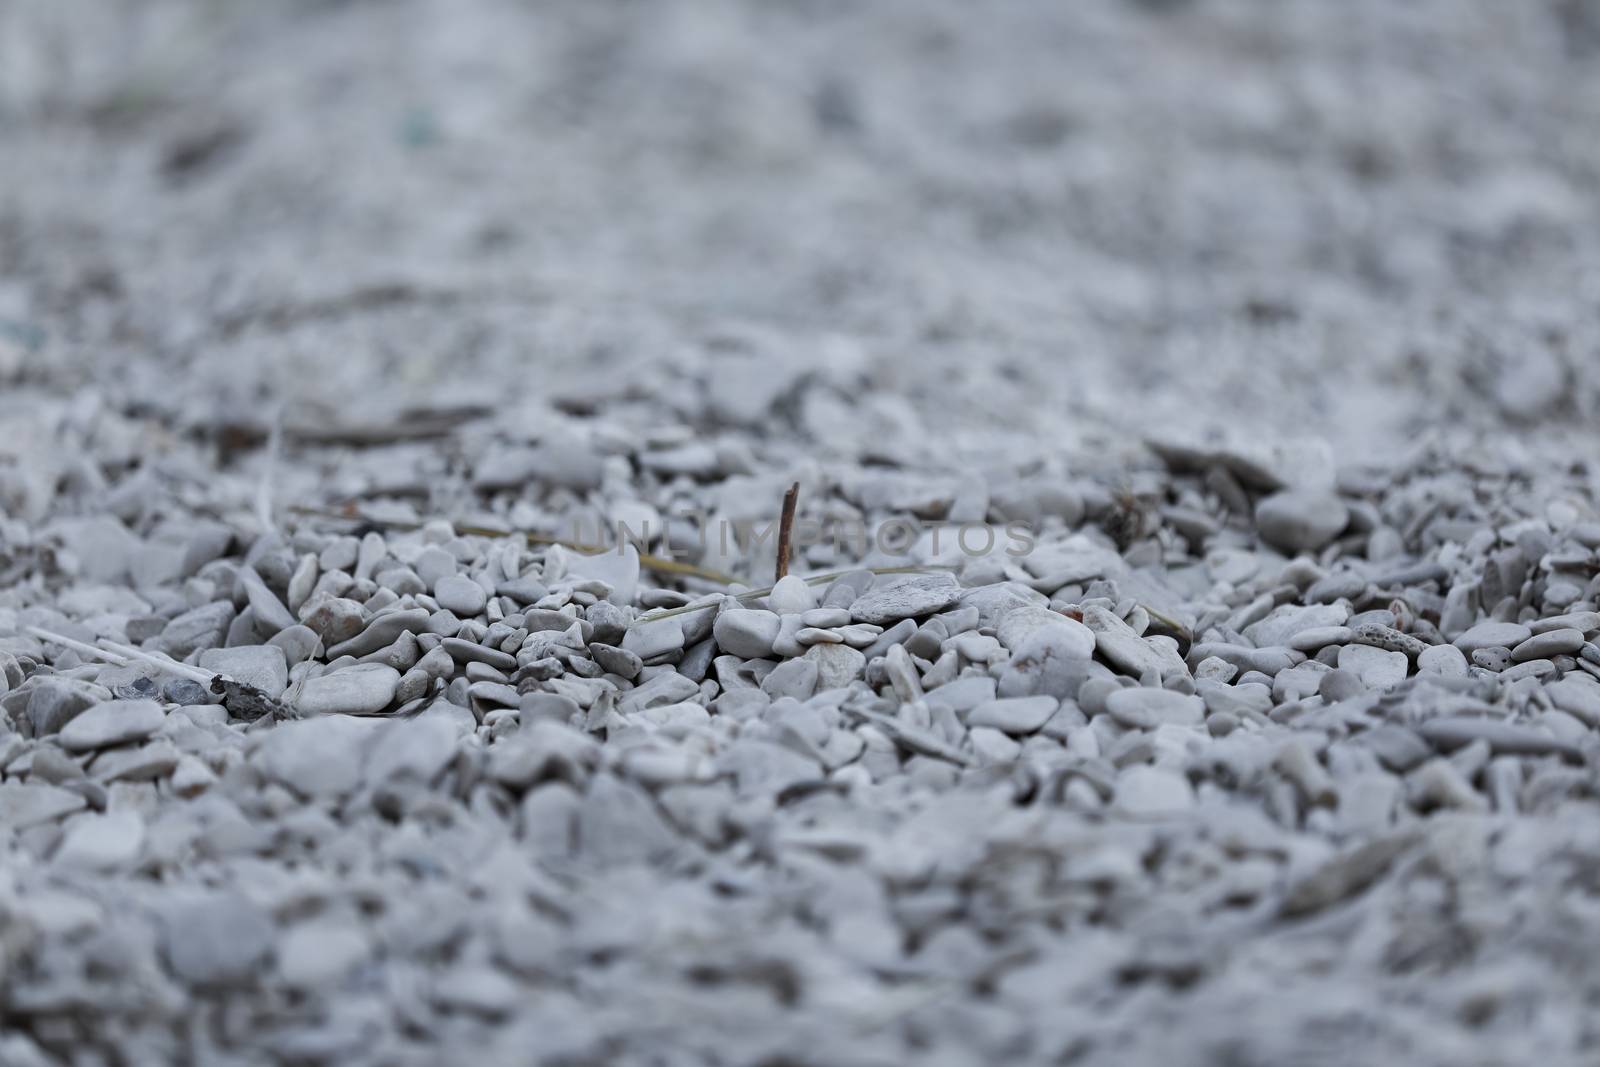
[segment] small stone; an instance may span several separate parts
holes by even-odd
[[[298,989],[312,989],[334,985],[369,956],[372,950],[371,938],[355,924],[328,920],[313,920],[295,926],[279,940],[275,953],[279,975],[288,986]]]
[[[1455,638],[1453,645],[1468,656],[1478,649],[1496,647],[1513,648],[1533,636],[1530,628],[1521,624],[1490,621],[1472,627]]]
[[[1046,695],[1059,699],[1072,698],[1089,675],[1092,661],[1084,651],[1082,636],[1077,630],[1052,625],[1038,628],[1024,641],[1001,673],[998,688],[1000,697],[1013,697]]]
[[[88,805],[85,797],[80,793],[51,784],[36,782],[21,783],[14,781],[0,782],[0,825],[19,832],[82,810]]]
[[[773,612],[756,609],[729,609],[718,614],[714,623],[713,632],[718,645],[728,654],[747,659],[765,658],[771,655],[782,626],[780,617]]]
[[[106,690],[90,683],[66,678],[43,677],[34,682],[32,692],[28,697],[27,714],[36,737],[43,737],[56,733],[83,712],[105,699]]]
[[[816,602],[810,586],[802,579],[794,575],[787,575],[778,581],[767,598],[768,609],[781,615],[792,614],[801,614],[815,608]]]
[[[254,611],[257,624],[263,633],[270,635],[296,625],[296,619],[253,569],[247,566],[239,568],[238,581],[245,589],[250,608]]]
[[[279,648],[283,652],[287,667],[291,667],[312,657],[320,646],[322,639],[311,629],[302,623],[279,632],[268,641],[268,645]]]
[[[1337,669],[1322,673],[1316,691],[1331,704],[1355,698],[1366,692],[1367,687],[1361,675],[1354,671]]]
[[[454,661],[461,662],[480,662],[504,672],[516,671],[518,665],[516,657],[497,649],[493,649],[464,639],[447,637],[443,639],[440,646],[444,653]],[[436,677],[442,677],[446,674],[437,673],[437,668],[427,667]],[[428,662],[428,656],[418,663]],[[431,662],[438,663],[437,658]]]
[[[995,728],[980,725],[974,727],[969,733],[969,743],[982,764],[1006,763],[1016,759],[1022,750],[1022,746],[1005,732]]]
[[[1137,765],[1125,769],[1117,778],[1113,796],[1114,806],[1126,814],[1138,817],[1160,817],[1181,814],[1191,809],[1196,801],[1194,791],[1187,778],[1173,770],[1147,765]]]
[[[160,737],[139,747],[118,747],[102,753],[93,760],[92,769],[96,780],[105,783],[117,781],[148,781],[165,777],[173,772],[182,755],[171,742]]]
[[[488,594],[480,584],[468,577],[457,574],[451,574],[439,580],[434,589],[434,597],[441,607],[463,618],[475,617],[484,611]]]
[[[168,963],[177,978],[198,988],[248,983],[256,976],[272,947],[275,931],[271,918],[242,894],[218,891],[171,902],[169,911],[164,915],[164,947]]]
[[[1163,678],[1170,674],[1188,675],[1187,665],[1177,654],[1175,645],[1158,646],[1155,641],[1143,638],[1114,613],[1102,607],[1094,606],[1084,610],[1084,624],[1094,634],[1096,653],[1124,673],[1135,678],[1142,678],[1151,671]]]
[[[620,648],[599,644],[589,644],[589,653],[605,671],[630,680],[638,676],[643,667],[643,661],[640,655],[626,648]]]
[[[375,615],[362,632],[354,637],[327,650],[327,656],[330,660],[345,656],[364,656],[392,644],[403,632],[427,633],[431,622],[431,614],[423,608],[384,611]]]
[[[818,644],[807,649],[804,658],[815,663],[817,667],[817,691],[823,691],[846,688],[861,676],[866,664],[866,657],[857,649],[841,644]]]
[[[336,715],[282,723],[259,735],[250,754],[250,760],[266,777],[287,787],[303,797],[335,797],[352,791],[361,783],[364,752],[375,733],[389,724],[381,720],[370,720]]]
[[[52,859],[63,868],[99,873],[106,873],[124,869],[136,860],[143,848],[145,837],[145,823],[138,813],[131,811],[119,811],[103,814],[88,814],[80,816],[68,825],[61,844]]]
[[[168,678],[162,686],[161,697],[165,702],[185,706],[212,703],[212,696],[207,687],[189,678]]]
[[[1060,707],[1060,702],[1055,696],[1041,695],[990,700],[974,708],[968,715],[966,720],[969,727],[991,727],[1007,734],[1018,735],[1034,733],[1044,726]]]
[[[98,705],[77,716],[62,729],[59,735],[60,745],[69,752],[82,752],[146,739],[161,729],[166,718],[161,705],[152,700],[117,700]]]
[[[802,701],[809,699],[815,692],[820,671],[816,662],[802,657],[785,661],[769,673],[761,684],[761,690],[774,699],[788,697]]]
[[[1335,494],[1310,490],[1289,490],[1268,495],[1256,505],[1255,514],[1256,525],[1262,540],[1288,554],[1316,551],[1326,545],[1342,532],[1350,518],[1348,508]]]
[[[1300,631],[1291,637],[1287,646],[1301,652],[1311,653],[1331,645],[1340,645],[1350,643],[1355,637],[1354,631],[1344,626],[1310,628]]]
[[[444,716],[425,712],[409,720],[401,721],[382,720],[365,763],[364,779],[373,786],[404,780],[430,786],[455,756],[457,741],[457,728]]]
[[[629,627],[622,638],[621,648],[647,661],[663,655],[682,650],[685,646],[685,637],[680,615],[643,623],[636,623]]]
[[[113,688],[113,694],[116,698],[125,700],[140,699],[160,699],[162,691],[161,686],[155,678],[142,676]]]
[[[1409,661],[1405,653],[1388,651],[1368,645],[1353,644],[1345,646],[1340,650],[1338,657],[1339,670],[1348,670],[1358,675],[1366,686],[1377,689],[1390,689],[1404,681],[1409,671]]]
[[[1577,745],[1528,727],[1484,717],[1460,715],[1432,718],[1418,725],[1415,731],[1425,740],[1443,749],[1452,750],[1482,740],[1497,755],[1537,756],[1555,754],[1563,755],[1576,761],[1582,759],[1582,749]]]
[[[848,626],[851,622],[851,616],[849,610],[841,608],[822,607],[808,610],[802,613],[801,619],[805,627],[829,629],[834,629]]]
[[[1200,697],[1177,692],[1146,687],[1120,688],[1105,699],[1108,713],[1123,725],[1144,729],[1151,729],[1167,724],[1191,726],[1200,724],[1204,720],[1205,704]]]
[[[1501,646],[1490,646],[1474,649],[1470,657],[1473,664],[1486,670],[1497,672],[1503,672],[1511,666],[1511,657],[1509,648]]]
[[[338,670],[304,681],[295,700],[296,706],[306,715],[324,715],[341,714],[356,715],[373,714],[386,708],[393,699],[400,680],[400,673],[393,668],[382,664],[363,664]]]
[[[1575,654],[1583,647],[1585,640],[1583,630],[1567,628],[1547,631],[1529,637],[1512,648],[1511,655],[1513,662],[1521,663],[1533,660],[1546,659],[1556,655]]]
[[[1455,678],[1463,678],[1467,676],[1469,666],[1467,658],[1459,648],[1453,645],[1435,645],[1427,647],[1418,657],[1418,667],[1419,673]]]
[[[178,659],[183,659],[198,650],[220,646],[235,616],[233,605],[227,602],[219,602],[199,607],[178,616],[168,623],[156,643],[159,649]]]
[[[913,577],[882,586],[876,584],[849,606],[854,622],[886,625],[902,619],[915,618],[942,611],[956,603],[963,591],[953,575],[939,574]]]
[[[338,645],[360,634],[365,624],[365,612],[361,604],[347,598],[329,598],[318,603],[314,600],[307,602],[316,606],[301,620],[327,647]]]

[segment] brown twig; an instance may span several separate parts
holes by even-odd
[[[789,487],[784,496],[778,533],[774,583],[780,581],[787,575],[791,552],[791,537],[800,485],[797,481]]]

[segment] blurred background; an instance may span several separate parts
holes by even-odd
[[[259,435],[265,411],[288,410],[303,421],[419,418],[521,402],[575,409],[624,392],[717,426],[773,416],[817,448],[863,421],[938,426],[941,446],[994,453],[1172,431],[1322,435],[1339,454],[1376,453],[1431,428],[1578,434],[1600,404],[1600,6],[1583,0],[1284,0],[1120,0],[844,3],[833,0],[573,0],[0,0],[0,376],[60,391],[96,382],[107,399],[189,433]],[[821,367],[824,387],[785,407],[773,401]]]

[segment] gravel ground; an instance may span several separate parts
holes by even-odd
[[[1583,1064],[1600,1057],[1600,484],[1594,464],[1600,371],[1600,21],[1583,0],[995,2],[525,3],[508,0],[64,0],[0,8],[0,1065],[863,1064]],[[773,523],[788,485],[800,484],[795,575],[773,588]],[[644,543],[592,556],[552,542],[605,540],[624,522]]]

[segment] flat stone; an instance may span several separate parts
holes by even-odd
[[[162,706],[153,700],[117,700],[97,705],[74,718],[59,734],[59,744],[69,752],[81,752],[144,740],[160,730],[166,718]]]
[[[22,831],[82,810],[88,805],[85,797],[80,793],[47,783],[6,781],[0,784],[0,825],[16,831]]]
[[[145,842],[145,823],[137,812],[124,810],[110,813],[81,815],[69,824],[60,845],[52,858],[55,864],[67,869],[99,873],[109,873],[127,868],[139,857]]]
[[[718,614],[713,625],[713,633],[718,645],[728,654],[747,659],[765,658],[772,655],[774,643],[777,639],[782,627],[780,616],[773,612],[756,609],[729,609]]]
[[[1117,778],[1113,796],[1113,805],[1123,813],[1137,817],[1164,817],[1182,814],[1195,807],[1195,793],[1187,778],[1177,771],[1148,765],[1136,765],[1124,769]]]
[[[1288,554],[1316,551],[1326,545],[1342,532],[1349,520],[1348,508],[1338,496],[1332,493],[1309,490],[1289,490],[1268,495],[1256,504],[1255,518],[1258,531],[1263,541]]]
[[[1474,626],[1457,636],[1451,644],[1468,655],[1480,649],[1495,647],[1514,648],[1533,636],[1530,628],[1521,624],[1489,621]]]
[[[327,657],[330,661],[343,656],[361,656],[366,655],[393,643],[404,632],[423,633],[428,631],[432,613],[422,608],[387,611],[376,615],[360,634],[327,650]]]
[[[95,758],[91,766],[95,780],[103,783],[149,781],[165,777],[175,770],[182,756],[176,745],[160,737],[137,747],[120,747],[104,751]]]
[[[845,644],[818,644],[807,649],[803,657],[817,665],[817,688],[818,692],[845,688],[861,677],[866,665],[866,658],[862,652]]]
[[[1042,728],[1060,707],[1060,701],[1055,696],[1039,695],[991,700],[972,709],[966,719],[968,727],[989,727],[1013,735],[1031,734]]]
[[[628,627],[623,636],[621,647],[643,660],[647,660],[681,650],[685,647],[685,637],[680,615],[643,623],[636,623]]]
[[[1532,633],[1536,635],[1559,629],[1575,629],[1587,634],[1600,631],[1600,611],[1579,611],[1533,621],[1528,624]]]
[[[804,580],[794,575],[787,575],[778,581],[767,598],[768,609],[781,615],[790,614],[800,614],[814,609],[816,605],[815,597],[811,588]]]
[[[1095,645],[1095,633],[1082,623],[1046,607],[1030,604],[1018,608],[1000,617],[995,626],[997,640],[1004,647],[1016,653],[1041,627],[1059,627],[1067,632],[1061,639],[1069,642],[1085,657],[1093,656]]]
[[[1367,645],[1352,644],[1342,647],[1338,656],[1338,669],[1354,672],[1369,687],[1377,689],[1389,689],[1404,682],[1409,670],[1409,661],[1405,653],[1388,651]]]
[[[1084,611],[1084,624],[1094,633],[1096,652],[1109,663],[1131,677],[1140,678],[1152,670],[1164,678],[1171,673],[1188,675],[1187,666],[1174,649],[1168,649],[1142,637],[1118,616],[1103,607],[1091,606]]]
[[[487,603],[488,592],[477,582],[466,576],[452,573],[440,579],[434,587],[434,598],[443,609],[450,611],[462,618],[472,618],[482,613]]]
[[[169,622],[156,642],[158,648],[177,659],[183,659],[198,650],[220,646],[235,616],[235,611],[231,603],[224,601],[201,606],[181,614]]]
[[[518,667],[516,656],[465,639],[448,637],[443,639],[440,646],[449,657],[458,662],[481,662],[504,672],[514,672]]]
[[[267,777],[308,798],[332,798],[354,791],[361,784],[365,752],[387,722],[336,715],[283,723],[253,737],[249,757],[251,763]]]
[[[365,761],[364,778],[369,784],[376,785],[405,780],[428,786],[436,779],[455,756],[458,736],[456,726],[446,717],[425,712],[412,719],[403,721],[377,720],[380,724]]]
[[[269,916],[247,897],[232,891],[217,891],[171,900],[163,918],[163,945],[168,965],[178,979],[198,988],[228,985],[243,985],[256,978],[273,945],[275,928]]]
[[[640,655],[631,650],[600,644],[590,644],[588,648],[591,656],[605,671],[630,680],[638,676],[643,667],[643,661]]]
[[[1461,678],[1467,677],[1469,665],[1467,658],[1460,649],[1453,645],[1433,645],[1425,649],[1418,657],[1418,672],[1446,677]]]
[[[1346,626],[1331,626],[1310,628],[1298,631],[1288,640],[1288,647],[1301,652],[1311,653],[1331,645],[1349,644],[1355,638],[1355,632]]]
[[[1529,637],[1512,648],[1511,657],[1513,661],[1519,663],[1548,658],[1558,655],[1569,655],[1577,653],[1585,643],[1584,631],[1574,628],[1565,628],[1546,631]]]
[[[317,603],[313,600],[307,603],[316,605],[303,618],[303,624],[321,639],[325,646],[338,646],[360,634],[366,623],[366,613],[361,603],[345,598],[330,598]]]
[[[780,664],[765,677],[761,684],[761,690],[774,699],[788,697],[802,701],[809,699],[816,690],[820,670],[816,662],[803,657],[788,660]]]
[[[296,625],[297,621],[284,604],[253,569],[247,566],[239,568],[238,581],[245,590],[250,608],[254,611],[257,625],[263,633],[270,635]]]
[[[295,700],[296,706],[306,715],[354,714],[372,714],[382,710],[392,701],[400,679],[399,671],[384,664],[362,664],[341,669],[306,681]]]
[[[106,699],[108,691],[91,683],[69,678],[45,677],[35,680],[27,705],[27,712],[35,738],[53,735],[87,709]]]
[[[1201,697],[1172,691],[1145,687],[1119,688],[1105,699],[1108,713],[1123,725],[1144,729],[1152,729],[1165,724],[1186,725],[1198,725],[1204,720],[1205,704]]]
[[[321,645],[323,639],[314,631],[302,623],[279,632],[268,640],[268,645],[279,648],[283,653],[287,666],[291,667],[310,658]]]
[[[1286,605],[1276,608],[1264,618],[1245,627],[1242,632],[1244,637],[1258,647],[1284,645],[1301,648],[1293,639],[1297,636],[1308,632],[1342,629],[1349,618],[1349,610],[1340,604],[1313,604],[1308,606]]]
[[[1075,630],[1051,625],[1039,627],[1024,641],[1004,668],[999,679],[998,692],[1001,697],[1048,696],[1058,699],[1072,699],[1090,673],[1092,660],[1084,652],[1081,636]]]
[[[886,585],[875,585],[849,605],[854,622],[886,625],[907,618],[916,618],[944,610],[956,603],[963,591],[953,575],[937,574],[912,577]]]
[[[199,665],[203,669],[222,674],[236,681],[253,686],[275,700],[281,698],[288,685],[288,664],[286,655],[280,646],[268,645],[206,650],[200,654]]]
[[[1576,761],[1582,759],[1582,749],[1577,745],[1531,728],[1484,717],[1466,716],[1443,716],[1425,721],[1416,727],[1416,732],[1427,741],[1444,749],[1453,749],[1480,741],[1486,742],[1495,754],[1526,756],[1558,754]]]

